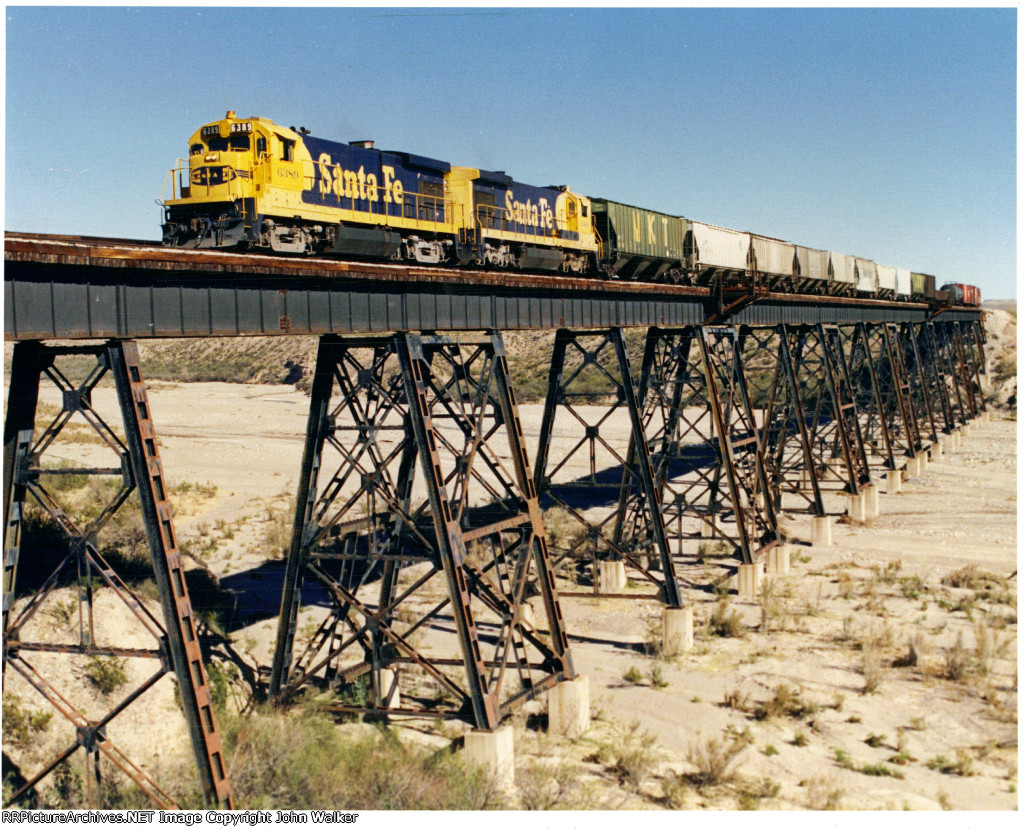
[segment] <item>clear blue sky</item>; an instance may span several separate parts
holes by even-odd
[[[990,299],[1016,296],[1016,10],[761,9],[551,10],[538,9],[6,8],[6,229],[158,239],[158,198],[165,174],[197,127],[232,110],[310,129],[317,136],[340,140],[372,138],[380,148],[412,151],[464,165],[504,170],[528,184],[566,184],[586,193],[936,274],[942,280],[976,283]]]

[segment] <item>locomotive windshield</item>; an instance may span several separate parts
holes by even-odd
[[[233,134],[225,138],[217,136],[211,136],[207,138],[207,143],[209,151],[213,152],[222,151],[246,151],[250,149],[250,136]]]

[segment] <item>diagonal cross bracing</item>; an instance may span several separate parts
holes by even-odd
[[[8,666],[53,706],[74,729],[75,740],[13,793],[4,805],[17,800],[81,748],[90,766],[88,802],[99,806],[100,757],[130,779],[160,808],[175,808],[174,800],[117,746],[106,727],[170,670],[174,671],[204,794],[210,806],[231,808],[231,796],[200,648],[173,526],[156,436],[134,343],[113,341],[101,346],[48,347],[24,342],[15,346],[5,434],[5,500],[3,652],[6,682]],[[155,672],[125,695],[99,719],[91,719],[57,689],[51,678],[61,660],[83,663],[101,659],[152,660]],[[130,495],[137,493],[148,544],[149,558],[161,601],[163,621],[150,612],[100,550],[102,533]],[[21,558],[22,524],[34,509],[41,521],[51,520],[65,540],[45,552],[57,562],[48,576],[18,607],[18,567]],[[47,452],[70,451],[60,436],[76,416],[92,429],[102,447],[116,458],[116,467],[75,466],[73,461],[56,464],[46,460]],[[101,592],[123,603],[134,619],[134,629],[152,641],[152,648],[126,647],[97,634],[96,604]],[[93,407],[92,397],[100,380],[112,374],[125,437],[121,437]],[[60,392],[62,407],[38,436],[34,435],[40,385],[45,376]],[[56,608],[74,634],[66,642],[39,641],[38,616]],[[89,504],[72,504],[61,495],[82,480],[97,481]],[[82,380],[73,381],[61,362],[94,358]],[[76,588],[73,608],[55,604],[54,591],[70,581]]]
[[[621,328],[594,331],[559,330],[556,335],[535,466],[536,486],[547,515],[556,572],[569,582],[567,596],[574,586],[589,583],[593,594],[657,598],[676,608],[682,604],[661,510],[651,506],[658,503],[648,444],[641,436],[647,433],[648,423],[642,418],[626,338]],[[630,573],[657,588],[657,593],[617,593],[599,580],[599,561],[622,561]],[[627,443],[620,438],[624,431],[631,436]]]
[[[449,338],[400,334],[391,337],[367,339],[322,338],[318,354],[292,543],[289,553],[270,689],[272,697],[283,700],[310,686],[336,692],[330,709],[396,715],[456,716],[489,730],[523,701],[574,675],[546,545],[544,529],[500,335],[456,341]],[[298,635],[304,585],[319,591],[326,606],[309,635]]]

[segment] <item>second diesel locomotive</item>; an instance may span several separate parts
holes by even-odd
[[[170,172],[172,197],[164,201],[163,244],[185,248],[261,249],[276,253],[328,255],[517,270],[555,272],[696,285],[753,284],[784,291],[973,305],[980,304],[980,292],[974,286],[950,285],[937,292],[935,277],[844,255],[575,193],[568,187],[538,187],[517,182],[503,172],[453,166],[447,162],[402,152],[379,151],[368,141],[341,143],[313,137],[305,130],[282,127],[265,118],[237,118],[231,110],[224,119],[202,126],[189,140],[189,159]]]

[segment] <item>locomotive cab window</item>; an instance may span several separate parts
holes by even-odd
[[[191,145],[190,150],[190,155],[201,155],[205,150],[205,149],[202,143],[196,143]]]
[[[267,142],[266,137],[262,136],[258,136],[256,142],[256,150],[257,156],[262,156],[267,154]]]
[[[281,138],[280,140],[281,148],[281,160],[288,161],[294,161],[294,151],[295,141]]]
[[[250,140],[248,135],[231,135],[228,139],[228,150],[245,151],[250,150]]]

